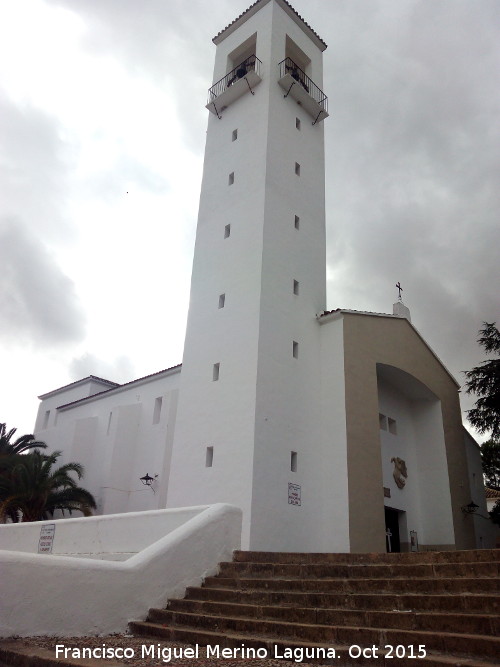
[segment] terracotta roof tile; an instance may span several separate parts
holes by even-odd
[[[321,37],[316,32],[304,19],[294,8],[287,0],[279,0],[282,2],[290,8],[290,9],[300,20],[315,36],[324,46],[327,49],[327,45]],[[257,0],[229,24],[214,37],[212,41],[216,40],[227,30],[242,18],[255,7],[263,1],[261,0]]]

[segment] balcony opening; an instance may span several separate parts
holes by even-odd
[[[228,73],[210,88],[206,108],[220,118],[225,109],[238,98],[249,92],[254,95],[254,88],[261,80],[261,62],[256,56],[256,32],[236,49],[229,54],[227,62]]]
[[[284,99],[289,97],[297,102],[297,104],[307,111],[313,119],[313,125],[325,119],[328,115],[328,99],[323,92],[297,63],[292,58],[288,57],[279,63],[279,77],[278,82],[285,92]]]

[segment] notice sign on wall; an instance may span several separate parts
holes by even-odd
[[[288,504],[296,505],[301,506],[301,486],[293,483],[288,483]]]
[[[52,553],[53,542],[54,538],[55,530],[55,524],[49,524],[41,527],[39,542],[38,547],[38,553]]]

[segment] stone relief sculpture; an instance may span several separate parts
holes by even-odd
[[[391,458],[391,463],[394,463],[393,477],[399,489],[403,489],[406,483],[406,480],[408,476],[406,465],[405,461],[398,457]]]

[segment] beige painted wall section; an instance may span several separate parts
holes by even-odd
[[[429,388],[441,402],[455,536],[455,548],[460,549],[475,548],[474,533],[460,509],[469,499],[467,459],[463,441],[461,414],[458,393],[459,387],[406,319],[344,313],[344,340],[349,489],[349,520],[352,552],[385,551],[384,534],[380,527],[384,525],[384,507],[382,469],[378,417],[378,401],[376,363],[394,366],[414,376]]]

